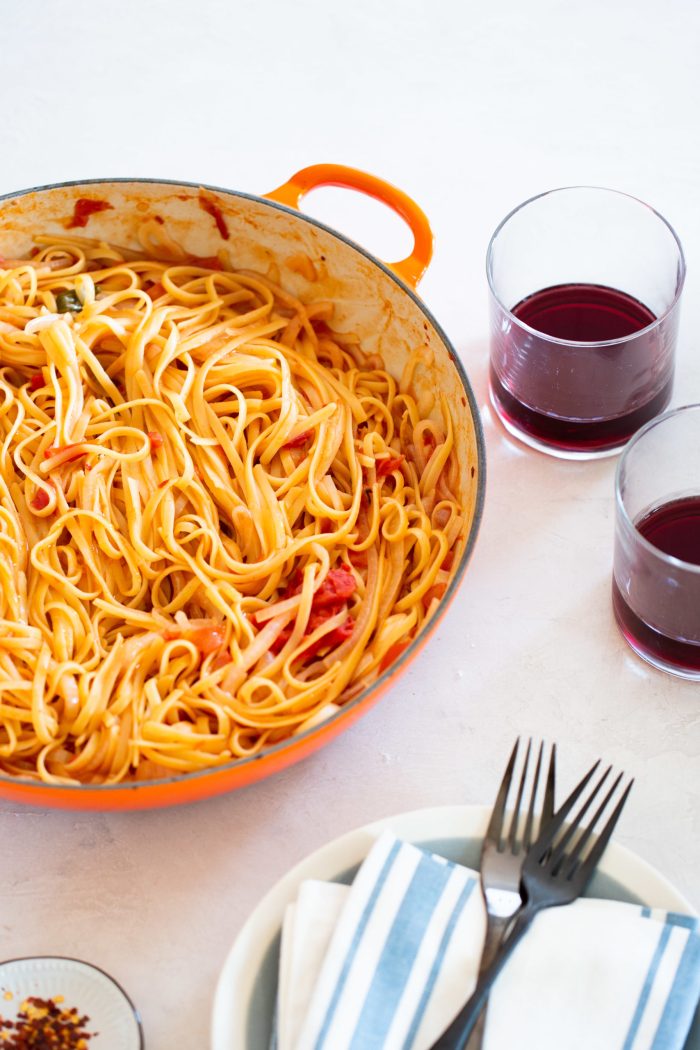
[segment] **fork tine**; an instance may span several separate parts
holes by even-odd
[[[620,772],[613,782],[592,818],[590,819],[586,828],[582,830],[578,838],[574,843],[568,855],[564,858],[569,867],[567,877],[571,877],[585,848],[585,847],[594,831],[595,826],[614,795],[623,777],[623,772]],[[581,813],[576,823],[579,828],[582,823],[581,818],[585,812],[585,808]],[[588,800],[587,809],[590,804],[592,798]]]
[[[503,777],[501,782],[485,837],[485,841],[490,840],[500,846],[500,839],[503,826],[507,798],[511,784],[518,750],[520,742],[519,736],[516,741]]]
[[[531,753],[532,740],[530,737],[527,747],[515,804],[511,820],[510,829],[508,839],[511,852],[515,853],[520,812]]]
[[[612,770],[610,765],[603,773],[576,815],[551,853],[548,863],[550,870],[554,875],[558,874],[564,861],[570,859],[571,854],[566,857],[566,851],[570,843],[579,832],[583,824],[583,819],[596,798]]]
[[[537,860],[540,864],[547,855],[558,832],[600,765],[600,760],[598,760],[574,789],[552,818],[542,829],[532,848],[536,851]]]
[[[556,744],[552,744],[546,787],[541,816],[540,823],[540,827],[542,827],[551,820],[554,814],[555,792],[556,747]]]
[[[543,754],[544,742],[541,742],[539,750],[530,799],[523,838],[523,847],[525,851],[529,850],[532,843],[532,831],[534,823],[534,814],[537,788],[539,783]]]
[[[588,884],[601,857],[609,841],[630,793],[634,780],[631,780],[610,817],[597,838],[585,861],[579,866],[577,873],[575,863],[567,877],[572,878],[575,874],[583,892]],[[604,807],[600,806],[593,823],[598,819]],[[622,777],[621,773],[615,783],[614,788],[618,785]],[[612,795],[610,791],[605,801],[607,803]],[[586,839],[590,836],[590,827]]]

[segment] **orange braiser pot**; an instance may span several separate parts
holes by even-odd
[[[36,233],[64,235],[79,200],[107,201],[110,208],[89,214],[84,235],[138,248],[138,229],[143,220],[157,215],[170,235],[194,256],[213,256],[226,242],[234,252],[237,267],[266,272],[273,262],[279,269],[281,284],[304,300],[308,295],[309,281],[299,273],[299,255],[310,258],[317,276],[313,283],[313,296],[335,301],[333,328],[358,334],[365,351],[380,354],[389,372],[400,377],[407,355],[418,346],[426,347],[426,364],[415,371],[416,397],[444,392],[452,409],[466,523],[464,549],[442,602],[414,640],[377,681],[324,722],[251,756],[216,768],[154,780],[105,785],[59,785],[0,775],[0,798],[41,806],[75,809],[140,809],[190,802],[250,784],[299,761],[347,729],[380,698],[427,641],[464,575],[480,523],[485,485],[484,441],[477,405],[468,379],[450,342],[414,291],[432,256],[432,234],[425,214],[406,194],[377,177],[341,165],[323,164],[304,168],[281,187],[261,197],[230,190],[187,183],[144,179],[90,180],[51,185],[0,197],[0,256],[26,257]],[[387,204],[407,222],[415,238],[412,253],[400,262],[385,264],[345,237],[296,210],[304,194],[324,184],[356,189]],[[206,191],[207,209],[202,209],[200,191]]]

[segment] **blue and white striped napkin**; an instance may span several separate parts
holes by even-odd
[[[310,882],[302,885],[297,901],[290,907],[283,927],[276,1041],[277,1050],[427,1050],[471,993],[476,977],[486,922],[476,873],[431,855],[386,833],[375,844],[349,887]],[[695,919],[620,903],[587,899],[542,913],[514,953],[492,992],[483,1050],[682,1050],[700,995],[700,936]]]

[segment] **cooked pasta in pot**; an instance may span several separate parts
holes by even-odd
[[[188,257],[151,221],[144,229],[142,254],[84,239],[38,237],[30,260],[0,260],[0,772],[52,782],[107,783],[196,771],[249,756],[315,723],[370,685],[410,642],[443,595],[466,531],[450,409],[443,398],[429,415],[412,395],[412,375],[422,348],[412,348],[402,378],[394,377],[350,335],[333,332],[333,304],[319,299],[301,303],[267,275],[223,269],[219,260]]]

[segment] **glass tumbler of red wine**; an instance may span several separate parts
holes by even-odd
[[[586,459],[615,454],[640,427],[664,410],[671,397],[680,300],[686,267],[680,241],[668,222],[651,207],[624,193],[597,187],[567,187],[542,194],[517,207],[499,224],[488,247],[487,264],[491,311],[490,388],[492,403],[506,430],[530,446],[561,458]]]
[[[631,440],[619,461],[616,478],[616,515],[613,578],[613,608],[619,628],[632,649],[654,666],[685,678],[700,680],[700,404],[672,410],[651,421]]]

